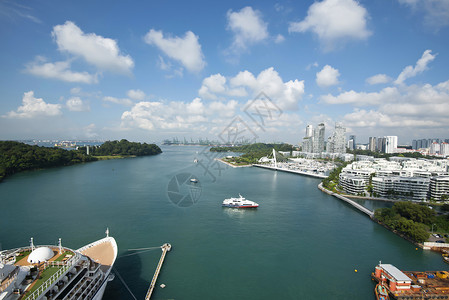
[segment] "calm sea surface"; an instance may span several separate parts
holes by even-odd
[[[160,249],[133,255],[128,249],[159,246],[166,242],[172,243],[173,248],[166,258],[158,283],[167,285],[154,291],[153,299],[374,299],[373,286],[370,276],[377,262],[391,263],[404,270],[438,270],[448,269],[438,254],[422,250],[372,222],[369,218],[339,200],[317,190],[318,179],[257,168],[216,169],[225,165],[211,165],[207,168],[208,158],[202,154],[204,147],[184,146],[168,146],[162,148],[164,153],[156,156],[94,162],[80,165],[17,174],[0,183],[0,242],[3,249],[28,245],[31,236],[37,244],[55,244],[60,236],[65,246],[75,249],[103,237],[107,226],[118,243],[119,253],[115,266],[117,276],[107,287],[104,299],[134,299],[119,278],[123,279],[137,299],[143,299],[160,256]],[[261,204],[257,210],[237,210],[220,207],[223,199],[240,194]],[[200,182],[193,187],[189,182],[182,184],[192,173]],[[364,205],[371,208],[382,204],[365,201]],[[192,163],[195,158],[200,160],[200,164]],[[184,195],[191,196],[179,201]]]

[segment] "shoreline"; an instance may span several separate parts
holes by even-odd
[[[296,170],[282,169],[284,168],[274,167],[258,164],[253,164],[252,166],[269,169],[279,171],[287,172],[295,174],[303,175],[318,178],[323,179],[328,177],[328,176],[311,173]]]
[[[334,197],[344,201],[356,208],[360,211],[368,215],[371,220],[376,223],[380,225],[391,232],[404,239],[423,249],[426,249],[423,244],[417,242],[395,230],[378,221],[374,216],[374,211],[372,211],[359,204],[348,198],[347,197],[330,191],[324,187],[323,188],[322,181],[318,186],[318,187],[321,191]],[[367,213],[371,211],[371,214]]]
[[[238,166],[240,165],[234,165],[228,162],[227,162],[220,158],[216,158],[214,159],[225,164],[233,168],[251,167],[253,166],[251,164],[245,165]]]

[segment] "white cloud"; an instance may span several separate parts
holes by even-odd
[[[214,99],[218,98],[213,94],[219,93],[220,94],[224,94],[226,90],[225,83],[226,85],[226,78],[220,74],[215,74],[208,77],[203,80],[202,86],[199,91],[199,95],[202,97],[207,98]]]
[[[338,78],[340,75],[339,71],[329,65],[325,65],[322,70],[316,73],[316,82],[318,86],[323,87],[327,87],[339,84]]]
[[[45,59],[41,57],[37,57],[36,61],[28,64],[26,66],[25,72],[41,77],[60,80],[68,82],[86,83],[89,84],[96,83],[98,82],[97,75],[93,75],[86,72],[74,72],[70,70],[70,61],[62,61],[53,63],[49,63],[45,62]]]
[[[97,138],[100,136],[96,133],[96,125],[92,123],[82,129],[84,129],[84,135],[88,138],[90,139]]]
[[[407,5],[411,7],[414,11],[422,13],[424,16],[424,23],[429,26],[438,29],[445,26],[449,26],[449,1],[445,0],[399,0],[399,3]]]
[[[391,128],[409,128],[420,129],[421,127],[430,128],[447,128],[449,125],[449,117],[447,113],[449,110],[449,80],[433,86],[429,84],[395,87],[388,87],[383,89],[378,92],[369,93],[352,91],[344,92],[337,96],[327,95],[321,97],[321,100],[330,104],[351,104],[355,106],[354,111],[345,115],[342,120],[348,127],[355,128],[365,128],[369,127],[374,128],[386,127]],[[359,107],[367,105],[373,107],[369,109],[360,109]]]
[[[51,104],[47,103],[41,98],[35,98],[33,90],[25,93],[22,99],[22,106],[18,107],[17,111],[12,111],[2,117],[17,118],[23,118],[46,117],[50,117],[57,116],[62,114],[61,109],[61,104]]]
[[[289,26],[289,32],[305,32],[310,31],[316,34],[324,47],[324,50],[329,51],[334,49],[338,44],[342,44],[348,40],[363,40],[369,37],[371,33],[366,26],[368,14],[366,9],[356,1],[352,0],[325,0],[320,2],[316,2],[309,7],[307,18],[300,22],[292,22]]]
[[[436,56],[431,54],[431,50],[425,50],[422,56],[417,62],[415,66],[416,67],[410,66],[405,67],[403,71],[402,71],[394,82],[396,84],[401,84],[407,79],[415,76],[423,72],[428,69],[427,66],[430,62],[434,60]]]
[[[81,98],[77,97],[74,97],[67,100],[66,104],[67,108],[71,111],[78,111],[76,112],[85,111],[90,111],[90,108],[88,104],[84,102]]]
[[[260,72],[256,77],[250,72],[246,70],[239,72],[236,76],[232,77],[228,80],[223,75],[219,74],[212,75],[204,79],[201,87],[198,94],[205,99],[218,99],[222,96],[243,97],[254,97],[263,92],[282,109],[291,110],[295,110],[304,93],[304,81],[296,79],[284,82],[278,73],[271,67]]]
[[[234,38],[233,43],[231,47],[234,52],[238,52],[241,50],[247,49],[247,46],[260,42],[266,39],[269,35],[267,29],[267,24],[262,19],[261,13],[257,10],[253,10],[251,6],[247,6],[236,12],[229,10],[227,14],[228,22],[227,28],[234,33]]]
[[[199,72],[205,67],[206,63],[201,48],[201,46],[198,41],[199,38],[192,31],[187,31],[184,37],[170,37],[164,38],[162,31],[157,31],[152,29],[145,35],[144,39],[147,44],[155,45],[169,57],[181,63],[185,68],[191,72]],[[164,63],[160,65],[166,67],[170,66]]]
[[[366,79],[366,82],[371,85],[382,84],[387,83],[391,81],[391,78],[384,74],[379,74],[375,75]]]
[[[231,101],[225,102],[219,101],[211,102],[208,107],[208,112],[212,114],[217,114],[222,117],[226,117],[230,118],[236,115],[236,110],[238,106],[238,102],[234,100],[229,100]]]
[[[329,104],[354,104],[355,106],[378,105],[384,102],[392,101],[399,97],[400,95],[399,91],[394,87],[388,87],[383,89],[379,92],[368,93],[364,92],[356,92],[352,90],[347,92],[340,93],[337,97],[330,94],[321,96],[320,99],[322,101]]]
[[[308,65],[307,65],[305,69],[308,70],[309,70],[313,67],[315,68],[319,66],[318,62],[315,62],[310,64]]]
[[[172,101],[170,102],[156,101],[152,102],[148,101],[142,101],[135,104],[130,110],[123,113],[121,119],[121,124],[122,128],[138,128],[151,131],[159,129],[184,130],[195,128],[196,129],[201,128],[205,129],[213,123],[218,121],[218,117],[225,115],[223,111],[216,110],[234,109],[237,103],[233,100],[226,103],[220,104],[213,102],[208,106],[204,104],[200,98],[196,98],[189,102]],[[224,123],[221,119],[219,122]]]
[[[120,50],[115,40],[91,33],[86,34],[76,25],[72,21],[67,21],[62,25],[58,25],[53,28],[52,35],[54,37],[60,51],[66,52],[84,58],[84,60],[102,70],[106,70],[114,72],[129,74],[134,65],[132,58],[128,55],[121,54]]]
[[[103,101],[110,102],[126,106],[131,106],[135,103],[133,101],[127,98],[118,98],[109,96],[105,96],[104,98],[103,96]]]
[[[369,127],[373,128],[379,128],[383,127],[390,128],[401,128],[405,127],[409,128],[421,128],[423,127],[430,128],[434,127],[435,128],[443,126],[439,121],[433,119],[421,118],[416,116],[412,117],[394,116],[381,112],[373,110],[360,110],[356,109],[355,111],[344,116],[344,123],[348,126],[354,128],[354,127],[363,128]],[[446,123],[447,125],[447,118]]]
[[[285,37],[283,35],[279,34],[278,34],[275,39],[275,43],[281,43],[285,41]]]
[[[33,22],[38,24],[42,24],[42,21],[40,19],[33,15],[34,12],[32,8],[24,5],[25,4],[13,1],[1,1],[0,4],[0,10],[2,17],[7,17],[12,21],[16,21],[16,17],[22,18]]]
[[[81,88],[79,87],[73,87],[75,88],[71,88],[70,91],[71,94],[77,94],[81,93]]]
[[[132,89],[128,91],[127,94],[128,97],[134,100],[144,100],[146,96],[144,92],[138,89],[136,90],[132,90]]]

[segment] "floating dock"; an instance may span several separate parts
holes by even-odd
[[[389,293],[392,299],[401,299],[399,300],[412,299],[449,299],[449,273],[445,271],[428,271],[424,272],[412,271],[402,271],[390,264],[380,264],[375,267],[375,272],[372,274],[372,278],[383,285]]]
[[[171,250],[171,245],[168,243],[167,243],[162,246],[161,245],[162,250],[162,254],[161,256],[155,272],[151,282],[149,288],[145,297],[145,300],[149,300],[151,297],[153,291],[163,263],[167,252]]]

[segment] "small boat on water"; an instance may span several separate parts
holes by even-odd
[[[449,254],[445,253],[442,254],[443,261],[449,264]]]
[[[198,179],[194,178],[192,178],[191,177],[190,182],[194,183],[198,183]]]
[[[385,286],[384,286],[379,283],[379,284],[376,285],[375,289],[376,299],[379,300],[389,300],[388,290],[387,290]]]
[[[260,205],[255,202],[248,200],[239,194],[239,198],[234,198],[234,197],[227,199],[224,200],[222,204],[223,207],[238,208],[256,208]]]

